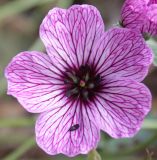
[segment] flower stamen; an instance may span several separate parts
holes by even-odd
[[[72,89],[71,89],[66,92],[66,96],[69,97],[73,95],[75,95],[79,93],[79,90],[76,88]]]
[[[76,99],[74,98],[80,97],[81,100],[84,101],[90,100],[94,98],[96,93],[102,88],[100,86],[101,82],[101,78],[99,74],[96,74],[94,69],[88,65],[83,65],[79,67],[78,70],[71,70],[66,72],[65,75],[64,81],[68,82],[66,83],[65,84],[65,94],[68,98],[69,97]]]

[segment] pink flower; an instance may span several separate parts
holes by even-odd
[[[121,15],[121,22],[124,27],[129,28],[135,29],[139,31],[143,34],[157,35],[157,0],[126,0],[122,8]]]
[[[104,131],[114,138],[131,137],[135,135],[139,130],[142,122],[144,118],[150,110],[151,106],[151,95],[146,86],[139,82],[145,78],[152,60],[152,53],[145,43],[141,35],[129,29],[124,29],[114,28],[104,33],[104,26],[103,21],[99,13],[95,7],[87,5],[75,5],[67,10],[57,8],[50,10],[48,14],[43,21],[40,27],[40,35],[46,47],[47,55],[36,51],[25,51],[14,57],[6,69],[5,74],[8,80],[8,94],[16,97],[23,107],[28,111],[34,113],[41,113],[37,120],[35,129],[36,135],[36,140],[39,146],[46,152],[51,155],[62,153],[69,156],[74,156],[81,153],[86,154],[92,149],[96,147],[100,139],[100,130]]]

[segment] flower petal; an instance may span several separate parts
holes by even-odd
[[[146,15],[142,13],[146,13],[147,11],[147,1],[149,0],[126,0],[124,3],[124,4],[121,11],[121,22],[124,27],[129,28],[135,29],[140,31],[143,32],[143,26],[145,25],[146,21]]]
[[[141,35],[136,32],[132,31],[134,30],[126,29],[115,28],[110,30],[106,33],[95,51],[95,56],[92,58],[94,59],[93,64],[95,67],[97,72],[104,77],[108,75],[114,75],[118,77],[127,77],[138,81],[142,81],[145,77],[148,71],[149,67],[149,66],[152,62],[152,55],[153,55],[151,50],[146,44],[144,40]]]
[[[135,29],[139,31],[144,34],[156,35],[157,33],[157,17],[156,19],[157,11],[157,1],[155,0],[126,0],[122,8],[121,15],[121,22],[123,27]]]
[[[12,96],[16,97],[23,107],[30,112],[39,113],[56,107],[56,102],[58,107],[61,103],[65,103],[65,99],[63,98],[62,91],[63,86],[64,82],[62,80],[60,72],[52,63],[49,58],[46,54],[33,51],[34,52],[23,52],[21,53],[15,57],[13,59],[8,66],[5,71],[5,75],[8,81],[8,94],[12,95]],[[59,100],[62,99],[62,101]]]
[[[104,31],[104,26],[103,21],[100,15],[98,10],[94,7],[89,5],[73,5],[72,7],[67,10],[63,9],[55,8],[49,11],[48,15],[46,16],[41,25],[40,30],[40,35],[47,49],[48,54],[49,54],[51,58],[56,57],[63,60],[69,64],[73,67],[78,67],[83,64],[86,64],[86,62],[89,58],[91,55],[91,51],[95,46]]]
[[[133,80],[119,79],[120,80],[114,79],[106,79],[105,82],[104,86],[102,88],[102,92],[98,94],[96,98],[95,103],[97,110],[96,112],[95,110],[95,115],[97,115],[97,121],[101,127],[101,129],[108,133],[111,136],[115,138],[130,137],[134,136],[139,130],[143,121],[144,118],[150,110],[151,108],[151,94],[147,87],[141,83],[137,82]]]
[[[91,149],[96,148],[100,135],[100,129],[95,124],[95,119],[94,115],[92,115],[91,111],[88,107],[82,106],[82,104],[81,103],[77,101],[73,101],[68,103],[64,106],[58,109],[54,109],[48,112],[45,112],[40,115],[36,123],[36,140],[39,146],[40,147],[47,153],[51,155],[56,155],[54,154],[62,153],[70,157],[75,156],[81,153],[82,154],[87,154]]]
[[[146,26],[147,31],[144,32],[149,33],[152,35],[157,35],[157,1],[156,4],[154,4],[150,6],[149,7],[147,13],[147,17],[148,19],[147,24],[147,28]]]

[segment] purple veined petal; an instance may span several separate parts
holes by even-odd
[[[98,126],[96,126],[95,121],[95,117],[91,111],[88,107],[84,106],[78,101],[71,101],[64,106],[60,108],[51,110],[52,111],[45,112],[40,115],[37,120],[35,129],[36,133],[36,140],[38,145],[47,153],[51,155],[53,155],[61,153],[71,157],[75,156],[79,154],[87,154],[91,149],[96,148],[98,142],[100,137],[100,130]]]
[[[40,27],[40,36],[44,43],[47,49],[49,56],[53,58],[54,56],[57,57],[74,68],[87,63],[88,59],[92,56],[91,54],[92,49],[94,48],[101,36],[104,31],[104,26],[103,21],[98,10],[94,7],[89,5],[74,5],[67,10],[63,9],[55,8],[49,11],[48,15],[45,18],[42,23]]]
[[[8,81],[8,94],[13,96],[16,97],[23,107],[30,112],[37,113],[38,113],[57,107],[66,103],[66,97],[62,94],[63,86],[64,88],[64,83],[61,76],[60,70],[55,67],[50,59],[46,54],[34,51],[31,52],[27,51],[19,54],[15,57],[12,60],[5,70],[5,75]],[[63,71],[64,71],[63,68],[59,68]]]
[[[139,130],[143,121],[144,117],[147,115],[151,108],[151,101],[152,99],[151,94],[147,87],[141,83],[137,82],[133,80],[126,79],[122,79],[116,80],[118,79],[107,79],[104,81],[104,85],[102,88],[102,92],[98,94],[95,100],[95,104],[97,111],[94,112],[97,118],[97,121],[101,127],[102,130],[108,133],[111,137],[116,138],[120,138],[131,137],[135,135]]]
[[[149,1],[148,3],[149,0],[125,0],[125,1],[122,7],[121,14],[122,18],[127,19],[125,18],[130,18],[128,17],[133,15],[131,14],[142,13],[144,8],[145,9],[146,9],[148,5]]]
[[[121,15],[121,22],[123,27],[130,28],[134,29],[141,32],[142,34],[146,34],[155,35],[157,34],[157,28],[156,30],[157,23],[156,19],[157,7],[157,1],[155,0],[126,0],[122,8]]]
[[[147,13],[147,19],[148,17],[147,25],[145,30],[147,30],[144,32],[149,33],[152,35],[157,35],[157,1],[156,4],[153,4],[149,6]]]
[[[135,29],[138,31],[143,32],[143,27],[146,22],[146,15],[142,13],[146,12],[144,13],[146,13],[147,9],[147,0],[126,0],[124,3],[124,4],[121,11],[121,22],[123,26],[123,27]]]
[[[147,5],[157,4],[157,0],[147,0]]]
[[[144,40],[141,35],[134,31],[129,29],[119,28],[114,28],[105,33],[104,38],[103,37],[93,55],[96,54],[93,58],[94,60],[93,64],[96,68],[96,72],[100,74],[102,78],[109,75],[115,75],[118,77],[125,77],[133,79],[138,81],[142,81],[145,77],[148,71],[149,67],[149,66],[152,62],[153,56],[151,49],[147,46]]]

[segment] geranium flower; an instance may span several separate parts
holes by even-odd
[[[51,9],[43,21],[40,27],[40,35],[46,47],[47,55],[36,51],[26,51],[21,53],[14,57],[8,66],[5,71],[5,75],[8,81],[8,94],[16,97],[20,104],[28,111],[34,113],[41,113],[37,120],[35,129],[36,135],[36,140],[39,146],[46,152],[51,155],[62,153],[69,156],[74,156],[81,153],[84,154],[88,153],[91,149],[96,148],[100,138],[100,130],[104,131],[114,138],[131,137],[137,133],[145,116],[149,111],[151,107],[151,95],[146,86],[140,83],[144,78],[152,61],[152,53],[145,43],[141,35],[131,30],[127,29],[114,28],[104,33],[104,26],[103,21],[98,11],[95,7],[87,5],[74,5],[67,10],[58,8]]]
[[[122,26],[127,27],[125,28],[130,28],[135,29],[141,32],[142,34],[157,35],[157,0],[126,0],[122,8],[121,15],[121,20]]]

